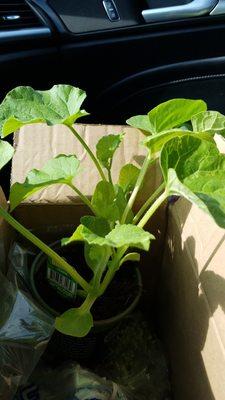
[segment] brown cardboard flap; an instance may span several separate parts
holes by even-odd
[[[50,159],[60,154],[75,154],[81,162],[82,172],[75,178],[74,183],[86,196],[92,196],[94,188],[100,178],[95,166],[84,149],[67,127],[61,125],[50,127],[43,124],[36,124],[38,125],[25,126],[16,134],[14,139],[15,153],[12,164],[11,183],[19,182],[23,182],[28,172],[34,168],[40,169]],[[147,151],[145,147],[139,144],[144,137],[138,130],[127,126],[118,126],[90,125],[76,124],[75,128],[95,153],[95,147],[98,141],[103,135],[125,133],[125,139],[116,153],[114,159],[112,172],[113,178],[117,179],[121,166],[128,163],[132,163],[137,166],[141,164]],[[74,203],[81,204],[80,200],[72,190],[64,185],[55,185],[47,189],[43,190],[24,202],[31,204],[69,204]],[[146,198],[146,194],[160,183],[161,176],[160,170],[156,166],[152,168],[145,186],[142,192],[142,200]]]
[[[169,352],[173,354],[172,361],[172,367],[174,376],[176,399],[224,400],[225,396],[225,270],[224,262],[225,258],[225,231],[217,226],[211,218],[184,199],[180,199],[177,203],[170,208],[167,241],[162,277],[165,293],[162,310],[166,323],[164,327],[165,338],[168,344]]]

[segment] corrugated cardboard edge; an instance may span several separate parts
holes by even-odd
[[[224,346],[225,340],[224,332],[225,326],[225,314],[220,309],[215,307],[212,296],[212,287],[206,285],[203,276],[210,273],[213,279],[219,280],[217,273],[218,263],[215,258],[220,257],[223,264],[225,251],[224,230],[220,229],[212,220],[196,207],[189,204],[186,200],[180,199],[175,205],[171,206],[169,212],[168,229],[162,271],[161,281],[162,285],[161,290],[164,294],[161,300],[161,319],[164,337],[172,362],[172,371],[174,387],[175,399],[189,400],[193,399],[204,400],[225,400],[225,350]],[[225,267],[221,279],[225,276]],[[215,286],[215,294],[219,288]]]

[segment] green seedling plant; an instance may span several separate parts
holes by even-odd
[[[101,137],[94,152],[74,128],[75,121],[88,114],[81,107],[86,95],[84,91],[68,85],[56,85],[50,90],[38,91],[28,87],[19,87],[8,93],[0,106],[0,127],[2,140],[0,142],[0,168],[12,159],[14,150],[10,144],[3,139],[26,124],[45,123],[50,126],[57,124],[65,125],[68,129],[82,145],[90,157],[99,174],[99,179],[91,199],[76,186],[76,177],[80,170],[80,162],[75,154],[67,155],[61,154],[51,160],[40,170],[35,169],[29,172],[24,182],[13,184],[10,191],[10,212],[0,206],[0,214],[5,220],[49,257],[77,283],[82,301],[81,307],[69,309],[55,319],[55,328],[65,334],[78,337],[86,336],[93,326],[92,306],[99,297],[103,295],[118,270],[123,267],[125,261],[140,261],[140,250],[148,251],[154,236],[144,229],[147,223],[160,206],[172,195],[182,196],[210,215],[220,227],[225,228],[225,156],[218,151],[215,139],[215,133],[225,137],[225,116],[215,111],[208,111],[205,102],[201,100],[175,99],[167,101],[154,108],[146,115],[133,116],[126,123],[142,131],[143,139],[139,146],[146,146],[146,156],[140,168],[132,164],[122,165],[117,182],[114,182],[111,174],[114,155],[124,138],[124,133]],[[62,239],[62,246],[79,241],[83,241],[86,264],[92,270],[92,279],[88,281],[80,275],[75,265],[71,265],[51,248],[13,218],[11,213],[19,204],[39,190],[55,184],[65,184],[80,197],[89,210],[89,215],[81,217],[80,224],[71,237]],[[149,179],[152,165],[159,162],[162,173],[162,182],[135,213],[133,206],[144,181]]]

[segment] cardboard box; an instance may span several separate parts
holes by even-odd
[[[184,200],[180,198],[175,204],[170,206],[168,212],[163,206],[151,222],[149,229],[160,239],[154,243],[148,256],[144,256],[141,267],[149,296],[147,305],[155,310],[171,366],[171,378],[175,400],[225,400],[225,270],[224,266],[225,244],[225,231],[216,226],[212,219]],[[77,178],[76,184],[89,197],[98,178],[95,170],[89,162],[85,153],[72,135],[63,126],[49,127],[36,125],[22,129],[15,137],[16,150],[12,166],[12,183],[23,181],[29,169],[42,167],[48,159],[61,153],[70,154],[74,152],[83,162],[84,170],[81,176]],[[68,224],[72,222],[78,224],[80,216],[87,211],[78,198],[62,185],[45,190],[26,201],[15,212],[15,217],[31,228],[45,227],[46,233],[52,235],[47,225]],[[137,130],[127,127],[117,126],[77,125],[76,127],[93,149],[100,136],[104,134],[126,131],[125,142],[117,153],[114,163],[113,176],[117,175],[121,164],[133,161],[138,163],[143,157],[145,149],[137,146],[142,136]],[[138,201],[140,204],[147,192],[157,186],[161,178],[160,169],[156,167],[149,171],[149,178]],[[157,302],[155,295],[156,288],[159,296]],[[164,251],[164,259],[160,259]],[[163,236],[166,228],[166,237]]]

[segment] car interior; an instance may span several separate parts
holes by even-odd
[[[67,84],[81,88],[88,93],[84,108],[91,114],[82,119],[82,123],[100,124],[125,124],[127,119],[134,115],[145,114],[155,106],[169,99],[178,98],[203,99],[208,105],[208,109],[225,113],[225,0],[0,0],[0,102],[13,87],[25,85],[40,90],[50,89],[55,83]],[[9,191],[10,167],[6,167],[1,175],[1,184],[6,195]]]

